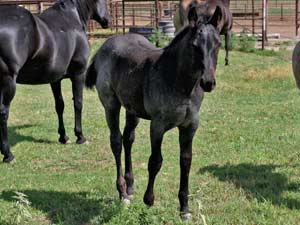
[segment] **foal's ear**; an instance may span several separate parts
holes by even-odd
[[[220,7],[218,6],[217,5],[214,13],[210,19],[209,19],[208,23],[211,24],[218,29],[218,25],[219,25],[222,18],[222,11]]]
[[[188,19],[190,26],[194,27],[196,24],[198,20],[197,9],[195,5],[193,4],[190,8],[188,12]]]

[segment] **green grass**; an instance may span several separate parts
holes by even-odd
[[[212,94],[206,94],[200,113],[200,127],[194,139],[193,161],[190,178],[190,206],[193,213],[193,220],[187,224],[204,224],[204,218],[207,224],[256,224],[289,225],[300,224],[300,92],[295,88],[290,62],[280,55],[270,56],[259,55],[252,53],[230,52],[230,66],[224,67],[224,52],[221,50],[218,69],[217,88]],[[81,146],[74,144],[72,98],[70,80],[64,80],[63,87],[65,102],[65,124],[67,132],[73,144],[63,145],[57,144],[57,120],[54,108],[54,102],[49,86],[18,86],[16,96],[11,107],[9,126],[10,143],[17,162],[11,165],[0,164],[0,225],[17,224],[44,225],[49,224],[66,225],[127,224],[182,224],[178,212],[179,160],[178,131],[174,129],[166,134],[163,144],[164,164],[157,178],[155,187],[156,199],[155,206],[149,209],[143,205],[142,199],[147,183],[147,163],[150,152],[149,137],[149,121],[142,121],[136,131],[136,141],[133,148],[133,162],[135,177],[135,198],[128,210],[119,203],[115,183],[115,165],[109,142],[109,134],[104,117],[104,113],[95,91],[84,91],[83,129],[90,144]],[[18,207],[14,191],[24,193],[31,204]],[[124,125],[124,112],[122,112],[122,128]],[[24,211],[28,211],[31,216],[27,217]],[[18,214],[20,220],[15,219]]]

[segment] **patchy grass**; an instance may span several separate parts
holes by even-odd
[[[201,125],[194,140],[193,161],[190,178],[190,204],[193,215],[192,221],[186,224],[231,224],[283,224],[300,224],[300,124],[300,92],[295,87],[291,70],[291,63],[280,55],[268,56],[232,51],[230,55],[230,66],[224,67],[224,52],[221,50],[218,71],[217,89],[212,93],[206,95],[201,109],[200,118]],[[179,159],[178,133],[175,129],[166,134],[163,145],[164,164],[157,178],[155,189],[156,197],[155,206],[149,209],[141,203],[147,182],[147,163],[150,152],[149,133],[149,121],[142,121],[137,129],[136,142],[133,147],[133,162],[135,177],[135,198],[128,210],[119,203],[115,183],[115,166],[109,143],[109,133],[105,122],[103,109],[99,102],[95,91],[85,91],[84,96],[83,127],[90,144],[81,146],[74,144],[72,98],[70,80],[64,80],[63,87],[65,102],[65,126],[73,144],[63,145],[57,144],[57,121],[51,92],[49,85],[37,86],[26,86],[18,85],[16,96],[11,107],[9,126],[10,142],[17,161],[13,165],[0,164],[0,224],[18,224],[12,215],[16,210],[15,190],[25,194],[29,203],[21,208],[31,217],[19,213],[20,224],[41,225],[51,224],[62,225],[135,224],[182,224],[178,213]],[[121,125],[124,126],[124,112],[122,111]],[[93,45],[93,50],[100,46]]]

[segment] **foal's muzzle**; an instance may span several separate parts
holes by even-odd
[[[207,80],[201,79],[200,81],[200,85],[205,92],[210,92],[214,89],[216,85],[216,81],[215,79],[211,80]]]

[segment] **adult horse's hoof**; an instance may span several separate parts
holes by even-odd
[[[4,156],[3,161],[5,163],[13,163],[14,159],[15,159],[12,153],[7,154],[9,155]]]
[[[62,136],[59,138],[59,142],[62,144],[70,144],[71,142],[68,136],[64,135],[66,136]]]
[[[88,143],[85,137],[79,137],[81,138],[77,138],[76,144],[88,144]]]
[[[181,215],[181,219],[184,220],[190,220],[192,218],[192,214],[190,213],[182,213]]]

